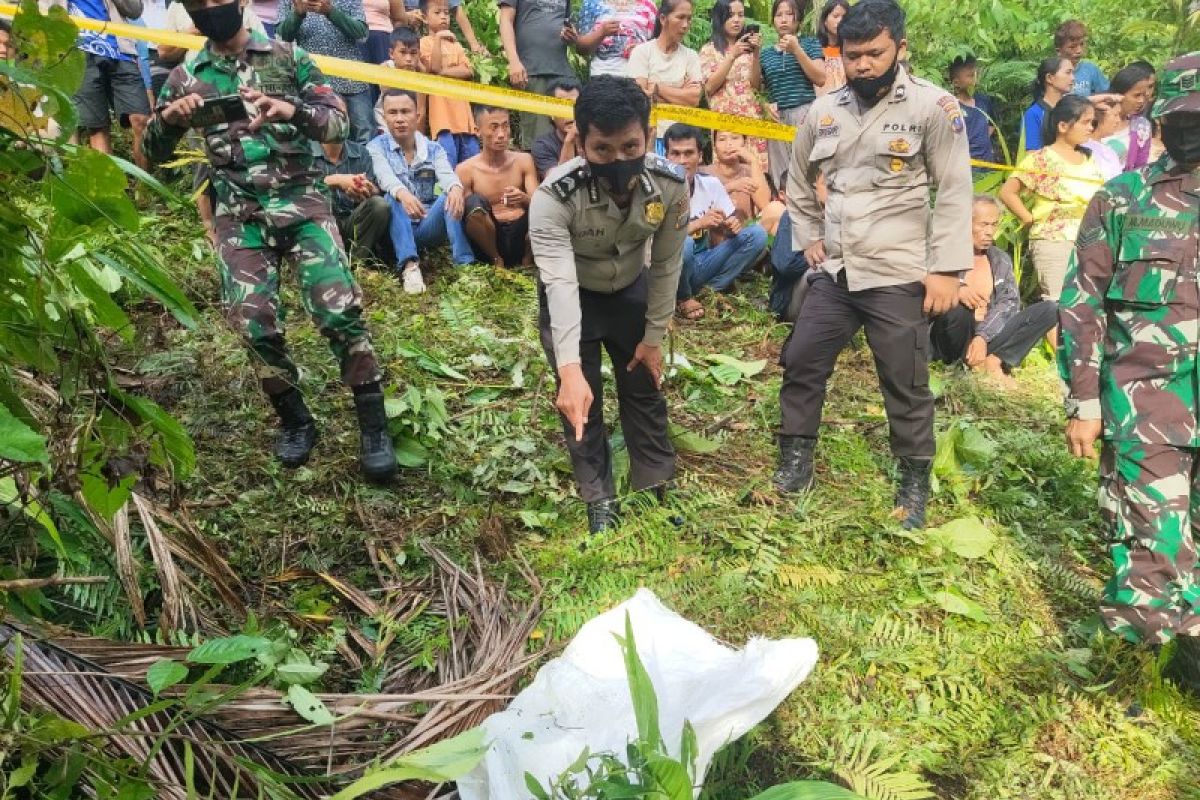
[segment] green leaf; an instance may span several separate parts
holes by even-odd
[[[964,616],[982,623],[987,623],[991,621],[990,617],[980,604],[952,590],[945,590],[932,593],[928,598],[948,613]]]
[[[995,544],[997,538],[979,518],[972,516],[951,521],[939,527],[926,531],[927,542],[938,544],[964,558],[971,559],[981,558],[987,555]]]
[[[298,714],[306,720],[317,725],[331,725],[335,722],[335,718],[324,703],[310,691],[297,684],[292,684],[289,688],[287,695],[288,702]]]
[[[221,665],[230,664],[253,658],[271,646],[271,642],[263,637],[240,634],[229,637],[211,639],[194,648],[188,655],[186,660],[194,664],[208,664]]]
[[[743,361],[724,354],[709,354],[706,359],[712,363],[729,367],[737,371],[740,377],[749,378],[759,374],[764,370],[767,364],[766,358],[753,361]]]
[[[751,800],[866,800],[863,796],[837,785],[822,781],[798,781],[774,786],[754,796]]]
[[[708,371],[713,378],[723,385],[734,385],[743,379],[743,373],[735,367],[725,364],[719,364],[709,367]]]
[[[401,434],[393,437],[397,463],[404,467],[413,468],[424,466],[428,462],[429,453],[426,447],[413,437],[405,434]]]
[[[284,682],[290,684],[308,684],[321,678],[329,668],[327,664],[321,663],[308,664],[300,662],[289,662],[276,667],[276,675]]]
[[[79,227],[89,227],[106,223],[131,232],[137,230],[140,216],[125,191],[126,181],[122,172],[109,156],[89,148],[79,148],[69,159],[66,169],[61,174],[50,172],[44,179],[48,198],[58,216]]]
[[[656,692],[637,650],[630,617],[627,611],[625,622],[625,636],[623,640],[618,637],[623,651],[627,676],[640,740],[654,747],[662,747]]]
[[[722,446],[721,442],[706,438],[699,434],[688,431],[680,425],[669,423],[668,432],[673,445],[677,451],[707,454],[715,452]]]
[[[91,310],[97,323],[111,329],[127,342],[132,341],[134,332],[133,324],[125,313],[91,272],[85,262],[78,260],[66,261],[66,270],[73,280],[76,288],[91,304]]]
[[[122,391],[114,384],[110,384],[109,390],[112,395],[134,411],[159,434],[166,455],[176,472],[178,478],[185,479],[191,475],[195,467],[195,450],[190,436],[178,421],[150,399]]]
[[[518,515],[524,525],[529,529],[548,528],[558,519],[559,515],[557,512],[539,512],[531,510],[520,510]]]
[[[956,453],[960,461],[976,469],[982,469],[995,462],[996,444],[973,425],[963,424],[961,428],[961,435],[956,445]]]
[[[17,462],[48,464],[49,460],[45,437],[31,428],[19,419],[4,405],[0,403],[0,459]]]
[[[114,486],[105,478],[96,472],[84,472],[79,475],[82,496],[91,510],[110,522],[114,516],[128,501],[138,477],[136,474],[127,475]]]
[[[39,12],[38,3],[25,0],[13,21],[14,42],[20,42],[21,64],[37,76],[36,85],[42,89],[53,89],[69,95],[78,90],[84,73],[85,59],[77,44],[78,29],[62,7],[52,6],[45,15]],[[59,118],[60,124],[67,128],[67,120]]]
[[[105,253],[92,253],[93,257],[116,271],[148,295],[163,305],[182,326],[190,330],[196,330],[198,312],[179,287],[155,262],[154,258],[140,249],[136,242],[126,242],[125,254],[128,259],[116,259]]]
[[[353,800],[391,784],[407,780],[421,780],[438,783],[457,780],[472,770],[485,755],[488,747],[484,742],[484,729],[477,727],[452,738],[400,757],[382,769],[364,776],[332,796],[329,800]]]
[[[47,717],[37,722],[30,731],[30,736],[48,744],[57,744],[68,741],[85,738],[92,735],[93,731],[79,723],[60,717]]]
[[[146,682],[156,697],[165,689],[175,685],[184,680],[188,674],[188,668],[184,665],[170,659],[159,659],[146,672]]]
[[[55,544],[60,554],[65,554],[65,549],[59,532],[54,522],[35,498],[31,497],[22,497],[12,476],[0,478],[0,506],[19,506],[19,510],[26,516],[42,525]]]
[[[661,755],[653,755],[646,759],[645,774],[649,779],[647,788],[655,789],[667,800],[693,800],[692,784],[686,768],[679,762]]]
[[[524,780],[527,791],[537,800],[550,800],[550,796],[531,773],[525,771]]]
[[[687,767],[689,775],[695,779],[696,762],[699,751],[697,736],[693,727],[689,720],[685,720],[681,734],[680,753],[680,761]]]

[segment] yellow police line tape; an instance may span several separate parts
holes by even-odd
[[[313,54],[314,61],[323,72],[337,77],[512,110],[557,117],[572,117],[573,101],[513,89],[479,84],[472,82]],[[701,109],[659,103],[653,110],[653,122],[663,120],[687,123],[700,128],[784,141],[791,141],[795,135],[794,126]],[[199,49],[206,42],[202,36],[113,22],[99,21],[71,14],[71,19],[79,28],[152,43],[188,49]],[[971,159],[971,166],[1000,171],[1012,171],[1016,167]],[[19,10],[16,5],[0,3],[0,15],[15,16]]]
[[[547,116],[571,117],[573,105],[571,101],[504,87],[489,86],[467,81],[396,69],[338,58],[312,54],[314,61],[326,74],[357,81]],[[655,119],[683,122],[701,127],[787,141],[794,137],[794,128],[784,124],[758,120],[701,109],[670,105],[657,105],[654,111]],[[73,15],[71,19],[80,28],[126,38],[188,49],[197,49],[204,45],[204,38],[194,35],[121,23],[99,21]],[[18,6],[0,3],[0,15],[14,16],[18,10]]]

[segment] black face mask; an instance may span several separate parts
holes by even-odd
[[[1163,125],[1161,129],[1162,141],[1166,150],[1175,162],[1182,165],[1193,166],[1200,164],[1200,128],[1190,125]]]
[[[891,86],[897,77],[899,67],[897,58],[883,75],[871,78],[863,78],[859,77],[847,79],[848,84],[858,97],[865,101],[874,101],[878,99],[881,91]]]
[[[230,2],[223,5],[190,10],[188,12],[195,26],[201,35],[212,41],[219,43],[224,43],[234,38],[243,26],[242,11],[238,2]]]
[[[619,159],[603,164],[588,162],[590,173],[594,178],[601,178],[606,181],[610,190],[618,193],[622,193],[631,189],[634,183],[644,171],[645,167],[644,156],[632,159]]]

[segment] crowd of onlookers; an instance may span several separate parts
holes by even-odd
[[[527,212],[532,193],[549,172],[580,154],[572,121],[520,112],[514,137],[509,112],[435,94],[421,95],[334,76],[329,81],[346,104],[352,133],[344,144],[324,145],[316,155],[347,245],[359,257],[373,256],[395,266],[408,293],[425,291],[420,252],[447,244],[454,263],[529,264]],[[694,14],[691,0],[585,0],[575,15],[564,0],[499,0],[499,33],[511,86],[559,98],[577,98],[581,85],[568,57],[571,48],[588,59],[590,73],[630,76],[655,101],[686,106],[706,105],[717,112],[795,124],[817,97],[846,84],[836,33],[848,0],[828,0],[814,15],[815,36],[802,29],[809,10],[806,0],[773,0],[770,37],[747,17],[743,0],[718,0],[711,8],[712,37],[696,52],[684,44]],[[1088,33],[1082,22],[1068,19],[1054,32],[1054,54],[1040,63],[1018,140],[1024,152],[998,197],[1029,231],[1031,255],[1044,299],[1057,300],[1079,222],[1091,196],[1104,181],[1156,159],[1162,147],[1148,118],[1156,71],[1145,61],[1127,65],[1109,78],[1086,57]],[[789,222],[782,203],[790,143],[661,122],[656,133],[659,153],[686,170],[691,193],[691,218],[678,295],[678,317],[693,321],[706,313],[697,296],[704,287],[723,292],[748,268],[769,263],[773,278],[771,308],[782,317],[794,311],[793,290],[807,266],[789,247]],[[469,81],[475,76],[470,53],[485,53],[460,0],[242,0],[243,22],[249,30],[295,43],[310,52]],[[102,33],[83,33],[79,45],[88,57],[84,83],[76,97],[81,133],[92,146],[108,151],[110,119],[132,128],[134,158],[143,161],[139,141],[164,76],[190,54],[179,48],[141,44]],[[972,157],[981,172],[997,159],[996,106],[976,89],[979,65],[968,55],[950,63],[945,78],[960,107]],[[64,0],[71,12],[98,19],[133,20],[152,27],[195,33],[182,3],[159,0]],[[212,196],[200,194],[199,206],[207,225],[212,219]],[[205,169],[199,167],[196,189],[206,185]]]

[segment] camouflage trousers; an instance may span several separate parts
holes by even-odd
[[[281,264],[285,258],[294,264],[300,285],[303,306],[327,340],[340,365],[342,381],[352,387],[380,381],[381,375],[362,315],[361,291],[349,270],[340,235],[332,216],[303,219],[286,227],[274,227],[261,220],[240,221],[224,214],[215,219],[222,284],[222,298],[228,322],[244,338],[252,353],[263,390],[273,396],[298,383],[298,370],[288,354],[280,321],[279,298]]]
[[[1200,635],[1200,582],[1194,532],[1200,528],[1200,449],[1122,441],[1105,441],[1102,448],[1099,497],[1115,571],[1106,588],[1099,608],[1107,628],[1131,641],[1167,642],[1177,634]]]

